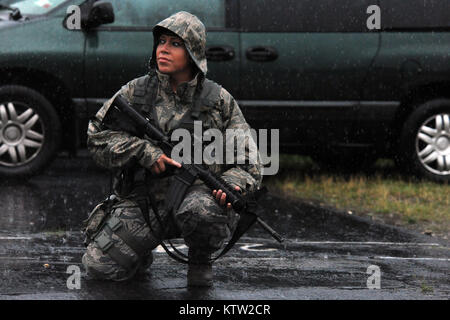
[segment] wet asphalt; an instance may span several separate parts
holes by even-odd
[[[61,154],[45,172],[27,181],[0,180],[0,299],[167,299],[220,300],[224,299],[255,300],[364,299],[450,299],[450,243],[445,240],[409,231],[307,203],[289,201],[269,194],[262,202],[267,211],[263,218],[287,239],[284,245],[278,244],[258,226],[254,226],[229,253],[214,265],[215,286],[210,289],[191,289],[186,286],[187,266],[174,261],[159,247],[154,252],[154,262],[147,273],[127,282],[119,283],[89,280],[84,273],[81,258],[84,251],[83,237],[80,231],[82,222],[93,207],[109,193],[109,177],[106,171],[98,168],[84,152],[75,159]],[[79,282],[74,281],[72,266],[78,267],[81,273]],[[187,251],[182,239],[175,239],[174,243],[182,251]],[[79,283],[80,287],[73,287],[73,283]]]

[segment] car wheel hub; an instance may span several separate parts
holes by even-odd
[[[450,114],[438,114],[440,115],[435,115],[427,119],[420,127],[416,139],[416,149],[417,155],[422,165],[429,171],[435,174],[442,175],[450,175]]]
[[[20,127],[16,125],[13,124],[6,127],[5,128],[3,136],[5,139],[5,143],[11,145],[17,145],[20,141],[22,137],[22,131]]]
[[[438,150],[443,151],[445,152],[449,147],[449,138],[445,136],[442,136],[437,139],[436,145]]]
[[[44,142],[44,127],[42,121],[39,116],[33,109],[24,104],[8,102],[0,105],[0,165],[7,166],[17,166],[25,164],[34,159],[40,151]]]

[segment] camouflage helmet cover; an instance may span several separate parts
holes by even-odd
[[[167,30],[168,30],[180,37],[184,41],[187,51],[197,67],[205,76],[207,72],[207,63],[205,51],[206,43],[206,29],[203,23],[194,15],[185,11],[181,11],[174,14],[160,22],[153,28],[153,33],[154,41],[152,57],[150,63],[150,67],[156,67],[156,52],[157,42],[160,34]]]

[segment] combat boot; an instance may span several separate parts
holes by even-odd
[[[211,256],[210,254],[206,254],[197,249],[191,249],[190,247],[188,255],[189,259],[187,278],[187,285],[190,287],[211,287],[213,284],[213,280],[212,263],[210,262]]]
[[[147,274],[149,268],[153,262],[153,255],[151,251],[147,256],[143,257],[142,261],[141,261],[137,271],[136,274],[136,275],[141,276]]]

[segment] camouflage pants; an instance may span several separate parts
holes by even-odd
[[[114,205],[105,227],[100,234],[104,233],[101,239],[97,238],[88,245],[86,252],[82,257],[82,261],[87,273],[91,278],[112,280],[118,281],[130,279],[135,275],[138,269],[148,263],[148,259],[151,255],[151,251],[159,245],[158,237],[165,233],[165,238],[183,237],[187,246],[208,254],[218,250],[230,236],[237,224],[238,216],[233,210],[221,207],[213,197],[210,190],[203,185],[198,185],[190,187],[176,214],[174,219],[170,219],[161,204],[157,207],[165,228],[164,233],[153,211],[149,207],[149,214],[151,230],[148,226],[137,203],[129,199],[122,199]]]

